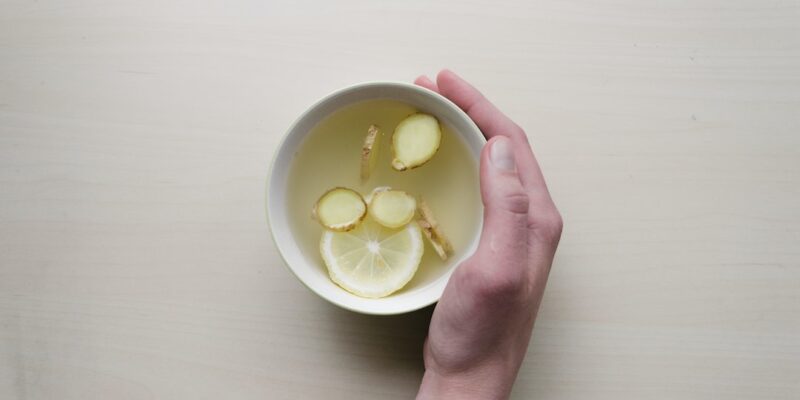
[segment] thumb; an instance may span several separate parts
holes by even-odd
[[[481,154],[480,177],[481,193],[484,206],[484,222],[479,251],[481,255],[490,257],[497,262],[501,260],[516,265],[525,265],[527,260],[528,218],[529,198],[520,181],[512,141],[506,136],[498,135],[489,140]]]

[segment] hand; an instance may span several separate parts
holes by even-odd
[[[439,73],[436,84],[422,75],[414,83],[438,92],[452,101],[470,116],[488,139],[480,158],[480,178],[482,199],[484,204],[484,224],[478,251],[456,269],[434,311],[424,349],[425,372],[417,399],[504,399],[508,397],[527,348],[535,319],[562,230],[562,220],[549,194],[543,176],[523,130],[503,114],[476,89],[452,72],[445,70]]]

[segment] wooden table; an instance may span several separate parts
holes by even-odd
[[[471,80],[528,131],[567,226],[527,357],[514,390],[515,399],[800,399],[800,4],[797,0],[591,1],[438,2],[408,1],[178,1],[132,2],[48,0],[0,2],[0,399],[405,399],[413,397],[422,373],[420,352],[431,310],[386,319],[359,315],[326,304],[301,285],[283,265],[270,238],[265,219],[265,180],[269,161],[285,129],[312,102],[336,88],[366,80],[407,80],[449,66]]]

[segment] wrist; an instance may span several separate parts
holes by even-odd
[[[506,372],[499,368],[482,368],[462,372],[443,374],[431,369],[426,369],[416,400],[438,399],[445,400],[451,399],[466,400],[502,400],[507,399],[516,376],[516,372]]]

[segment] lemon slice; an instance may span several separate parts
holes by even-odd
[[[410,223],[400,229],[392,229],[384,227],[369,218],[349,232],[338,232],[327,230],[323,233],[320,244],[320,251],[332,280],[346,290],[360,296],[370,298],[378,298],[386,296],[400,289],[408,283],[417,271],[424,249],[423,240],[419,226],[415,223]]]

